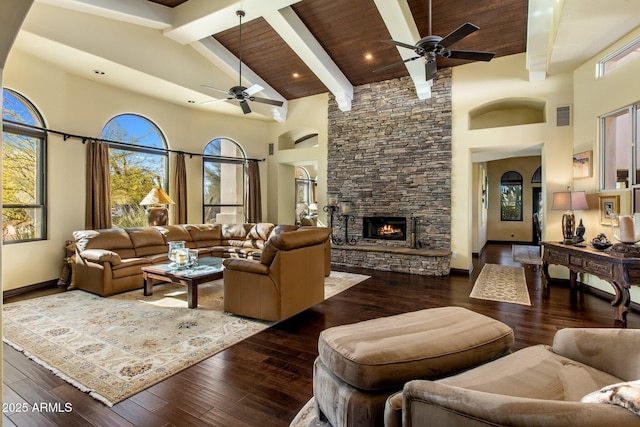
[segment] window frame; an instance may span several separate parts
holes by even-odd
[[[226,208],[230,207],[241,208],[241,214],[244,222],[246,222],[247,215],[246,202],[248,180],[247,171],[247,158],[246,153],[242,146],[236,141],[230,138],[224,137],[216,137],[208,142],[205,146],[203,150],[202,181],[202,222],[208,224],[207,210],[213,208]],[[206,185],[206,171],[207,163],[234,164],[242,166],[243,175],[242,184],[242,192],[241,197],[242,203],[238,204],[218,203],[220,204],[206,203],[205,195],[207,190]],[[238,152],[241,153],[242,157],[235,158],[216,155],[206,154],[207,148],[216,140],[227,141],[233,143]]]
[[[132,113],[121,113],[114,116],[106,122],[102,129],[101,138],[105,138],[105,130],[110,123],[114,120],[121,117],[128,116],[135,117],[148,123],[148,125],[154,129],[163,147],[157,147],[149,145],[141,145],[136,143],[124,141],[118,141],[110,139],[103,139],[107,142],[109,149],[109,158],[111,163],[112,150],[118,150],[151,155],[161,157],[163,165],[162,178],[157,184],[168,193],[169,183],[169,155],[168,142],[164,134],[158,125],[151,119],[140,114]],[[112,223],[116,225],[118,221],[114,220],[115,206],[114,201],[111,199]],[[146,219],[144,224],[140,224],[140,226],[147,226]],[[112,166],[110,164],[110,176]],[[111,186],[112,191],[113,193],[113,186]]]
[[[640,132],[640,101],[601,116],[599,121],[600,129],[600,153],[601,157],[600,168],[600,178],[599,187],[601,191],[619,190],[620,189],[617,185],[612,188],[607,188],[608,181],[607,176],[609,157],[607,153],[610,149],[608,134],[607,120],[614,117],[619,117],[625,115],[629,116],[629,120],[628,134],[622,137],[628,136],[629,138],[625,153],[626,158],[630,159],[627,170],[626,183],[622,188],[637,188],[640,184]],[[619,148],[617,138],[615,144],[616,151]],[[623,181],[618,181],[617,176],[618,169],[616,169],[616,183]]]
[[[601,78],[630,62],[640,57],[640,37],[638,37],[599,61],[598,64],[598,70],[597,77]],[[615,60],[618,62],[623,61],[611,69],[607,69],[607,65]],[[632,54],[634,57],[629,59]]]
[[[5,121],[3,113],[2,124],[2,132],[17,135],[24,136],[38,140],[38,156],[35,160],[36,164],[35,177],[35,184],[39,190],[37,199],[38,203],[20,204],[8,204],[2,203],[3,213],[5,208],[10,209],[23,208],[40,210],[40,222],[39,233],[34,233],[37,237],[24,239],[4,240],[4,234],[2,240],[2,244],[15,244],[48,240],[48,183],[47,179],[48,173],[48,135],[44,126],[45,124],[42,115],[31,101],[18,92],[7,88],[2,88],[4,92],[8,93],[20,101],[38,122],[37,125],[21,124],[9,121]],[[5,96],[3,93],[2,99],[4,104]]]

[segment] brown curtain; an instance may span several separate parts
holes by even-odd
[[[109,151],[108,144],[93,140],[88,142],[87,155],[86,204],[85,227],[88,229],[107,229],[112,227],[111,211],[110,188]]]
[[[247,164],[248,186],[246,206],[247,206],[247,222],[252,222],[256,223],[262,221],[261,192],[260,183],[259,166],[258,161],[250,160]]]
[[[187,224],[187,183],[185,161],[185,154],[181,152],[177,156],[176,162],[175,183],[175,191],[174,221],[175,224]]]

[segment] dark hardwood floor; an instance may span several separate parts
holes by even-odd
[[[515,349],[541,343],[551,344],[554,333],[559,329],[567,327],[625,327],[614,319],[614,311],[608,300],[586,293],[572,295],[566,283],[559,281],[547,292],[542,289],[539,267],[525,264],[526,276],[532,302],[531,307],[468,298],[471,288],[484,263],[515,265],[511,257],[511,245],[490,244],[475,262],[473,274],[469,276],[460,274],[439,278],[357,269],[343,269],[352,272],[368,274],[371,278],[324,302],[239,343],[110,408],[100,403],[52,374],[9,346],[4,344],[3,403],[53,404],[62,409],[69,403],[72,411],[3,412],[4,426],[255,426],[287,426],[299,410],[312,396],[312,364],[317,354],[317,339],[320,331],[328,327],[420,309],[450,305],[461,306],[495,318],[509,325],[515,332]],[[629,312],[627,328],[640,328],[640,314]],[[26,298],[33,295],[21,295],[5,302]]]

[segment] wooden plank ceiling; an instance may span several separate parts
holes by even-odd
[[[396,47],[380,42],[391,37],[373,0],[304,0],[290,6],[351,83],[355,86],[409,75],[406,69],[402,64],[380,73],[372,73],[376,69],[402,60]],[[481,28],[456,44],[452,47],[457,50],[475,50],[495,52],[497,57],[525,52],[526,48],[528,0],[432,0],[432,24],[433,34],[444,37],[467,21]],[[323,84],[265,20],[259,18],[243,23],[242,30],[243,45],[242,58],[245,64],[264,79],[268,84],[288,100],[328,92]],[[407,0],[421,37],[429,35],[428,0]],[[231,29],[211,35],[237,57],[239,53],[239,29],[237,25]],[[459,65],[469,62],[438,57],[438,69]],[[188,0],[149,0],[172,8]],[[418,40],[398,40],[413,45]],[[364,59],[368,53],[373,59]]]

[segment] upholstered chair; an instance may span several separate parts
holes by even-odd
[[[552,346],[540,345],[528,347],[460,374],[433,381],[415,380],[406,383],[403,391],[390,397],[385,406],[385,423],[386,427],[435,425],[444,426],[595,426],[640,426],[640,417],[626,407],[640,411],[640,390],[616,386],[605,392],[598,391],[611,385],[640,379],[640,329],[573,329],[567,328],[556,332]],[[598,400],[607,403],[591,403]],[[619,393],[614,390],[626,390]]]
[[[325,245],[331,233],[330,228],[317,228],[302,230],[284,231],[277,226],[265,244],[259,261],[229,258],[224,261],[224,310],[238,315],[272,321],[283,320],[324,300],[325,254]]]

